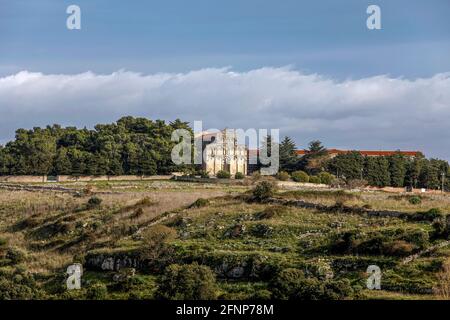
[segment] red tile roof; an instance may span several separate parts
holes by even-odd
[[[364,156],[388,156],[393,155],[399,153],[406,156],[416,156],[422,153],[419,151],[399,151],[401,150],[393,151],[386,151],[382,150],[378,151],[368,150],[349,150],[331,149],[327,149],[328,153],[331,154],[342,154],[349,153],[354,151],[359,153]],[[299,155],[304,155],[306,154],[310,152],[306,150],[298,150],[295,152]]]

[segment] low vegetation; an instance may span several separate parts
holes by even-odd
[[[450,247],[445,245],[450,238],[450,197],[446,195],[416,195],[325,189],[284,190],[277,186],[276,180],[258,177],[253,185],[243,186],[181,182],[127,182],[91,183],[89,194],[58,193],[54,192],[0,191],[0,299],[289,299],[310,300],[361,299],[448,299],[448,259]],[[67,265],[77,262],[83,264],[82,290],[68,291],[65,286]],[[372,291],[366,288],[368,265],[378,265],[382,271],[382,291]],[[77,184],[75,188],[84,189],[87,185]],[[415,197],[421,199],[420,203],[410,202]]]

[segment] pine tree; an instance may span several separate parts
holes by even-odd
[[[290,172],[294,171],[298,160],[298,157],[296,153],[296,149],[295,144],[290,138],[286,136],[281,143],[279,148],[280,158],[280,171],[283,171]]]
[[[405,183],[406,169],[406,165],[407,165],[405,157],[399,153],[393,155],[388,158],[389,164],[389,168],[390,176],[391,180],[390,185],[394,187],[404,187]]]

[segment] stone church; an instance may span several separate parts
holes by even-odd
[[[220,171],[224,171],[229,172],[232,176],[239,172],[247,176],[248,170],[248,151],[246,146],[242,144],[238,144],[238,138],[235,130],[231,129],[226,129],[219,132],[211,133],[202,133],[202,140],[203,158],[202,169],[206,171],[211,175],[215,175]]]

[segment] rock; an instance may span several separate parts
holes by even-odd
[[[232,268],[227,274],[228,277],[233,278],[239,278],[243,277],[244,273],[245,273],[245,269],[243,267],[239,266]]]

